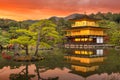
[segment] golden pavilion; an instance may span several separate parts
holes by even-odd
[[[82,15],[81,17],[78,17],[71,19],[70,20],[72,24],[70,29],[66,29],[65,32],[66,30],[66,35],[65,35],[67,39],[67,44],[66,42],[65,47],[69,46],[72,47],[76,46],[77,47],[81,45],[94,45],[103,44],[104,42],[104,37],[105,35],[104,30],[107,28],[99,27],[100,26],[96,23],[101,19],[98,19],[92,18],[86,15]]]

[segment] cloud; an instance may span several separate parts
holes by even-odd
[[[40,15],[43,17],[48,16],[52,16],[56,15],[61,16],[67,15],[73,13],[81,13],[85,12],[89,13],[101,11],[104,12],[111,12],[109,11],[116,12],[120,12],[120,0],[0,0],[0,10],[5,11],[12,13],[16,13],[16,15],[19,14],[28,16],[29,15],[33,15],[33,14],[37,16],[41,16]]]
[[[8,0],[10,1],[6,0],[0,0],[0,7],[4,9],[9,10],[21,12],[23,9],[23,13],[25,9],[26,13],[27,11],[34,10],[44,10],[42,9],[46,10],[44,9],[48,10],[47,9],[59,11],[65,11],[67,10],[69,12],[75,11],[79,11],[79,9],[83,9],[84,11],[84,8],[89,8],[87,9],[96,8],[102,8],[111,9],[113,8],[117,10],[120,8],[120,0],[115,0],[117,1],[113,0],[61,0],[63,1],[59,0]]]

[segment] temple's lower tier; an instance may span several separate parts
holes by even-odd
[[[65,48],[93,48],[102,47],[106,46],[103,44],[95,44],[97,45],[93,44],[95,45],[85,44],[65,44]]]
[[[99,36],[89,36],[85,37],[67,37],[67,43],[71,43],[70,44],[72,43],[79,44],[100,44],[104,43],[104,41],[103,37]]]

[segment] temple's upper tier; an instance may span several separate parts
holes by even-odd
[[[94,26],[98,27],[98,25],[99,24],[95,23],[101,19],[98,19],[92,18],[86,15],[84,15],[77,17],[69,20],[72,21],[72,25],[70,26],[75,27],[80,27],[83,26],[81,27],[86,26],[92,26],[96,27]]]

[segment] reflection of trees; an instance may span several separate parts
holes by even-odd
[[[53,50],[55,51],[50,51],[49,53],[49,51],[43,54],[44,57],[45,55],[45,60],[43,61],[35,62],[36,70],[35,72],[37,73],[38,80],[57,80],[60,78],[58,77],[57,77],[45,79],[40,76],[40,72],[41,73],[45,72],[50,69],[55,69],[56,67],[62,69],[66,66],[68,65],[64,62],[64,54],[62,52],[64,51],[58,50]]]
[[[103,65],[101,65],[98,71],[98,73],[100,73],[107,72],[108,74],[120,72],[120,54],[119,56],[120,52],[119,51],[111,50],[110,49],[110,53],[107,55],[107,59],[105,60]]]
[[[56,50],[54,51],[46,51],[41,55],[45,57],[45,59],[41,61],[33,62],[17,62],[10,60],[12,61],[3,60],[5,59],[0,58],[0,65],[1,63],[0,67],[1,69],[6,66],[10,66],[10,69],[18,69],[22,66],[25,66],[25,68],[19,72],[17,73],[11,74],[10,77],[11,79],[9,80],[29,80],[34,77],[36,74],[37,80],[58,80],[58,76],[45,78],[42,78],[41,73],[43,73],[50,69],[51,69],[55,70],[53,69],[58,68],[62,69],[66,66],[69,67],[66,65],[69,65],[64,62],[64,55],[61,50]],[[35,64],[36,69],[34,74],[35,74],[35,75],[33,75],[28,74],[28,66],[32,64]]]
[[[29,76],[28,69],[28,64],[26,64],[26,66],[22,71],[17,74],[10,74],[10,78],[9,76],[10,80],[32,80],[30,79],[36,76],[32,74],[30,75]]]
[[[58,80],[60,78],[58,77],[53,78],[49,77],[48,79],[45,79],[40,76],[40,71],[41,73],[40,68],[38,65],[34,65],[36,66],[36,71],[38,78],[38,80]],[[46,70],[43,71],[42,69],[42,72],[45,72]]]
[[[10,80],[32,80],[30,79],[36,76],[34,75],[30,75],[28,72],[28,66],[32,64],[36,64],[35,65],[36,68],[35,73],[37,73],[36,78],[37,76],[37,80],[57,80],[60,78],[57,76],[53,77],[43,78],[40,76],[40,74],[50,69],[55,69],[57,67],[61,69],[63,69],[65,65],[63,64],[64,58],[63,59],[63,54],[58,53],[54,54],[53,52],[49,53],[50,54],[47,53],[42,56],[45,56],[45,60],[41,61],[33,62],[34,63],[29,62],[25,63],[27,62],[17,62],[10,60],[12,61],[3,60],[5,59],[0,58],[1,61],[0,62],[1,65],[0,66],[1,69],[6,66],[10,66],[10,69],[17,69],[21,67],[21,66],[25,66],[25,68],[19,72],[18,73],[14,73],[9,76]]]
[[[13,78],[9,80],[29,80],[34,77],[35,77],[35,76],[36,74],[37,80],[58,80],[58,76],[56,77],[46,78],[46,79],[41,76],[42,73],[46,72],[46,71],[51,69],[54,70],[56,68],[63,69],[65,67],[69,68],[69,70],[70,68],[71,70],[70,65],[69,63],[65,63],[64,60],[64,53],[63,55],[62,51],[58,50],[54,51],[49,51],[51,52],[47,51],[41,55],[45,57],[45,59],[44,60],[32,63],[30,62],[21,62],[9,61],[5,60],[0,57],[0,69],[1,69],[6,66],[10,66],[11,69],[15,69],[25,65],[25,68],[18,73],[12,74],[9,76]],[[83,73],[85,74],[80,74],[80,72],[78,73],[74,73],[79,75],[81,75],[79,76],[85,75],[85,77],[87,77],[94,74],[109,73],[107,74],[118,73],[116,72],[120,73],[120,58],[119,51],[117,52],[113,50],[112,52],[111,50],[109,51],[110,53],[105,56],[107,57],[104,62],[99,65],[99,70],[98,68],[95,72],[85,73],[87,74]],[[35,64],[36,69],[35,70],[35,75],[33,75],[28,74],[28,66],[32,64]]]
[[[32,80],[30,79],[35,77],[35,75],[31,74],[29,74],[28,67],[30,65],[26,64],[24,69],[22,69],[19,73],[13,74],[15,73],[11,74],[10,75],[9,79],[12,80]],[[37,65],[35,65],[36,69],[35,71],[37,74],[37,78],[38,76],[37,80],[58,80],[60,78],[58,77],[53,77],[55,78],[50,77],[47,79],[42,78],[40,75],[40,73],[45,72],[47,70],[42,71],[44,70],[41,71],[41,67],[40,67]]]

